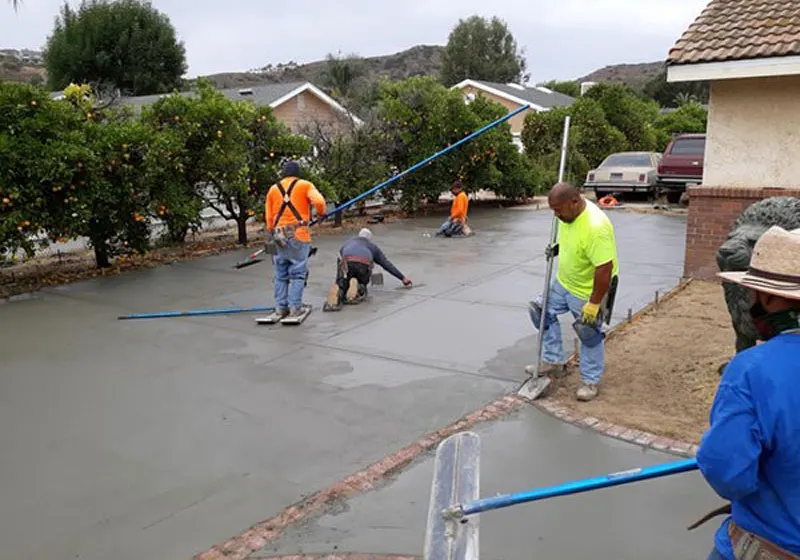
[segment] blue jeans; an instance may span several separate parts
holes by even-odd
[[[462,223],[458,222],[449,219],[443,223],[437,231],[435,235],[443,235],[446,237],[458,236],[462,235],[464,230]]]
[[[561,365],[567,361],[563,347],[561,328],[556,316],[571,313],[574,318],[579,318],[586,301],[582,300],[568,292],[556,279],[552,282],[547,304],[547,312],[550,316],[547,322],[551,324],[545,329],[543,340],[543,360],[548,363]],[[582,381],[594,384],[599,382],[604,370],[604,342],[592,348],[582,344],[580,346],[580,369]]]
[[[707,560],[727,560],[725,556],[724,556],[715,548],[714,548],[707,558]]]
[[[305,284],[311,245],[292,238],[285,248],[277,247],[277,254],[274,255],[273,260],[275,266],[274,285],[274,295],[276,308],[280,310],[299,310],[303,304],[303,293]]]

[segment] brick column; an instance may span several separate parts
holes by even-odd
[[[689,206],[686,235],[686,246],[684,268],[684,276],[703,279],[713,279],[718,271],[715,254],[717,250],[725,241],[733,223],[745,208],[764,198],[779,196],[791,196],[800,198],[800,187],[790,188],[757,187],[752,188],[696,186],[688,188]]]

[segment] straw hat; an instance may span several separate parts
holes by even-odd
[[[777,226],[771,226],[759,239],[755,245],[748,270],[744,272],[726,272],[717,274],[724,280],[733,282],[754,290],[768,293],[791,299],[800,300],[800,229],[787,231]]]

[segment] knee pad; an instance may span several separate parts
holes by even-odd
[[[593,348],[601,344],[605,338],[605,334],[599,328],[584,324],[580,320],[576,320],[573,324],[573,328],[575,331],[577,336],[582,344],[589,348]]]
[[[540,327],[542,315],[541,300],[541,296],[535,301],[529,302],[528,310],[531,319],[535,328],[538,330]],[[546,331],[557,319],[553,314],[546,314],[545,319],[545,323],[544,327]]]

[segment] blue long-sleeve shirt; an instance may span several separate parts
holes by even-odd
[[[764,538],[796,554],[800,554],[800,334],[786,333],[736,355],[724,372],[712,406],[709,430],[705,433],[697,454],[699,468],[709,485],[722,497],[731,502],[733,518],[739,526]],[[716,533],[715,546],[726,559],[735,559],[727,532],[729,517]]]
[[[358,237],[353,237],[345,242],[342,246],[340,252],[343,257],[354,256],[364,258],[374,262],[398,279],[402,281],[404,276],[385,255],[379,247],[366,238]]]

